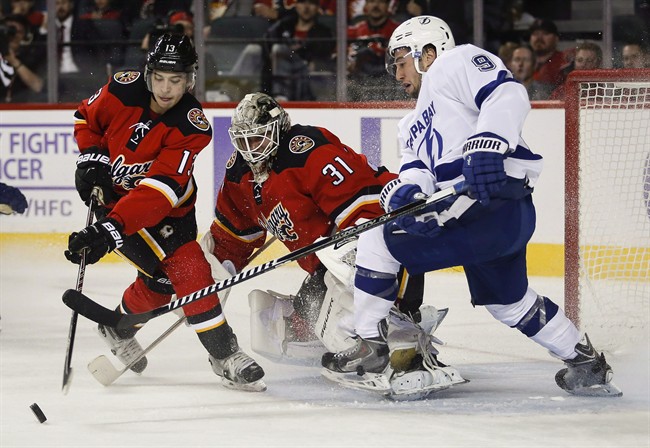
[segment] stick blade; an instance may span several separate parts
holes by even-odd
[[[62,299],[65,304],[73,310],[93,321],[100,324],[112,327],[116,327],[120,319],[121,314],[113,310],[108,309],[98,304],[77,290],[69,289],[64,292]]]
[[[100,383],[105,386],[111,385],[122,373],[116,369],[106,356],[101,355],[89,362],[87,368],[94,378]]]

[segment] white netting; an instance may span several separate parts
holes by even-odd
[[[579,115],[579,172],[579,308],[581,328],[602,348],[617,349],[632,341],[649,340],[650,287],[650,82],[584,82],[580,84]]]

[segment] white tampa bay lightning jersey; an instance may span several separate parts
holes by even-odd
[[[402,154],[400,177],[404,181],[420,185],[424,193],[429,194],[454,184],[462,180],[462,148],[467,138],[485,132],[496,134],[508,142],[509,152],[504,164],[508,176],[527,180],[529,186],[533,187],[542,169],[542,157],[531,152],[520,137],[525,118],[530,109],[530,102],[525,88],[513,78],[511,73],[497,56],[470,44],[459,46],[440,55],[423,75],[421,88],[415,109],[399,121],[398,136]]]

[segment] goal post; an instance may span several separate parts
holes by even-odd
[[[613,351],[632,341],[649,340],[650,290],[650,70],[621,70],[574,71],[568,76],[565,103],[566,122],[565,195],[565,309],[568,316],[582,331],[586,331],[598,346]]]

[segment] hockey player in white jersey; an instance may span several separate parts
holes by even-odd
[[[327,377],[342,382],[352,374],[362,374],[366,365],[376,369],[379,362],[385,362],[385,343],[379,333],[378,324],[388,313],[394,300],[397,269],[402,263],[412,275],[460,265],[464,269],[473,305],[485,306],[496,319],[521,332],[565,363],[566,367],[556,374],[556,382],[565,391],[578,395],[621,396],[621,391],[611,382],[612,370],[605,360],[552,300],[539,294],[529,286],[526,267],[526,247],[535,227],[535,211],[531,194],[542,168],[542,157],[532,152],[521,138],[523,124],[530,107],[526,89],[516,81],[498,57],[473,45],[455,46],[453,35],[444,20],[430,16],[419,16],[402,23],[392,34],[387,51],[387,68],[410,96],[417,99],[416,107],[399,122],[399,141],[402,157],[399,177],[385,186],[381,195],[382,207],[390,211],[462,181],[468,188],[468,194],[457,196],[416,216],[406,216],[362,234],[358,242],[354,295],[356,343],[347,350],[324,354],[322,361]]]

